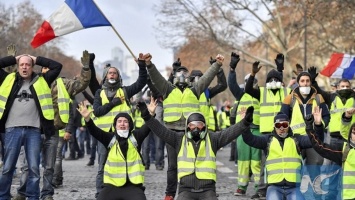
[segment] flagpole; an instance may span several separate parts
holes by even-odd
[[[95,4],[97,3],[93,0],[94,3],[98,9],[99,9],[103,16],[105,16],[105,17],[109,23],[110,23],[112,28],[116,34],[125,46],[135,60],[137,60],[136,56],[133,53],[126,43],[120,35],[113,25],[108,19],[97,4]]]

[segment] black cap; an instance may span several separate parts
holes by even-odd
[[[274,118],[274,123],[275,123],[283,121],[289,121],[289,119],[287,115],[282,112],[281,112],[277,113],[277,114]]]
[[[269,82],[271,78],[275,78],[279,80],[281,83],[281,76],[280,72],[279,72],[274,69],[273,69],[269,71],[267,75],[266,82],[267,83]]]
[[[205,123],[205,119],[203,115],[202,114],[198,112],[193,112],[195,113],[191,113],[188,117],[187,120],[187,124],[188,124],[193,121],[203,121],[201,122]]]

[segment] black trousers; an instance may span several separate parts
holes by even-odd
[[[140,187],[141,186],[130,185],[119,187],[118,187],[111,185],[105,184],[98,197],[97,200],[142,200],[146,200],[146,197],[144,193],[144,188]]]

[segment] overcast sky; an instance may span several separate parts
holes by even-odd
[[[155,35],[153,26],[157,25],[155,14],[153,10],[153,6],[159,4],[159,0],[128,0],[124,1],[106,0],[95,0],[96,3],[127,44],[134,54],[138,56],[139,52],[146,53],[150,52],[153,56],[153,61],[158,68],[164,68],[168,65],[171,66],[173,59],[172,50],[160,47],[156,38]],[[111,27],[97,27],[82,30],[63,36],[62,37],[67,45],[63,50],[68,55],[73,56],[79,60],[83,50],[87,50],[96,54],[96,61],[103,62],[111,58],[111,49],[115,47],[120,47],[124,52],[125,56],[130,54],[121,41],[114,32]],[[64,3],[64,0],[30,0],[41,15],[46,19]],[[15,5],[25,0],[7,0],[4,2],[6,6]]]

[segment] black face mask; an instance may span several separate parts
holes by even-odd
[[[353,92],[353,90],[351,89],[344,89],[340,90],[337,90],[337,92],[341,98],[350,98]]]
[[[194,128],[196,129],[191,130],[191,135],[195,141],[195,139],[200,139],[200,132],[201,132],[198,128]]]

